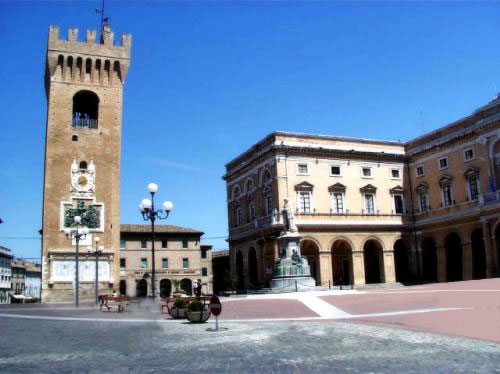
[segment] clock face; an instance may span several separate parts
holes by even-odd
[[[92,175],[88,173],[80,171],[75,173],[74,173],[72,177],[72,185],[76,190],[85,192],[88,191],[93,188],[94,184],[94,179]]]

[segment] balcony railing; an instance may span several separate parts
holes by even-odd
[[[495,191],[497,192],[492,192],[480,194],[479,197],[479,202],[480,206],[486,206],[500,203],[500,190]]]
[[[98,127],[98,121],[97,119],[85,118],[73,118],[72,121],[72,127],[75,128],[86,128],[97,129]]]

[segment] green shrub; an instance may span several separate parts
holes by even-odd
[[[190,310],[193,311],[203,311],[204,309],[204,303],[200,301],[196,300],[194,301],[192,301],[190,305]]]
[[[188,302],[186,300],[182,299],[177,299],[176,301],[175,299],[174,306],[178,308],[183,308],[187,306]]]

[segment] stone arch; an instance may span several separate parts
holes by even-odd
[[[99,104],[100,100],[96,93],[88,90],[80,90],[73,95],[72,119],[72,123],[73,127],[93,128],[97,128],[99,108]]]
[[[361,247],[364,248],[367,242],[372,241],[374,241],[378,243],[382,249],[383,251],[385,247],[384,244],[384,242],[379,238],[375,236],[371,236],[369,237],[364,239],[364,240]]]
[[[423,239],[421,243],[422,269],[422,279],[426,281],[436,282],[438,280],[437,255],[437,246],[435,241],[433,237],[428,236]]]
[[[444,246],[446,255],[446,278],[448,282],[455,281],[459,281],[463,280],[463,255],[462,240],[459,234],[454,232],[448,234],[445,238],[444,242]]]
[[[239,249],[236,253],[235,260],[236,280],[236,286],[237,290],[243,290],[244,288],[244,265],[243,256],[240,250]]]
[[[144,279],[138,279],[136,283],[136,297],[146,297],[148,294],[148,285],[146,280]]]
[[[245,181],[244,187],[245,191],[247,194],[251,192],[255,189],[255,184],[252,178],[250,177],[248,177]]]
[[[172,282],[168,279],[164,278],[166,279],[161,279],[160,284],[160,297],[164,298],[169,297],[171,296],[172,290]]]
[[[486,255],[484,242],[483,237],[483,232],[482,228],[475,228],[471,233],[470,237],[471,239],[472,263],[472,279],[481,279],[486,278]]]
[[[192,295],[192,283],[191,279],[187,278],[183,278],[180,283],[180,287],[184,293],[190,296]]]
[[[120,280],[119,285],[119,294],[122,295],[127,295],[127,289],[126,280]]]
[[[320,274],[319,267],[319,253],[321,248],[317,240],[309,237],[306,237],[301,240],[300,245],[301,255],[307,258],[310,267],[311,275],[316,281],[316,284],[321,284]]]
[[[408,282],[410,279],[410,268],[409,264],[410,256],[410,247],[407,242],[407,240],[403,238],[399,238],[393,243],[394,257],[395,273],[397,282]]]
[[[248,274],[249,278],[248,280],[249,284],[249,288],[258,288],[258,269],[257,256],[256,251],[254,247],[250,247],[248,251]]]
[[[363,249],[363,253],[365,276],[365,283],[380,283],[384,282],[384,269],[383,248],[382,241],[377,238],[373,237],[368,239],[364,242]]]
[[[261,186],[268,183],[272,180],[272,175],[270,170],[266,167],[264,167],[261,172],[259,176],[259,185]]]
[[[238,199],[241,195],[241,189],[238,183],[232,187],[232,192],[231,196],[233,200],[234,200]]]
[[[343,238],[337,238],[333,243],[331,247],[332,257],[332,276],[334,284],[354,284],[354,271],[353,267],[352,244],[349,239]]]

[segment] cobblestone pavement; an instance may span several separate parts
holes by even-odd
[[[208,324],[194,325],[183,323],[152,323],[47,321],[23,319],[0,318],[0,373],[176,373],[332,373],[500,373],[500,348],[498,344],[454,337],[341,322],[322,323],[298,322],[224,323],[220,327],[226,327],[227,331],[207,332]]]

